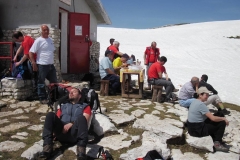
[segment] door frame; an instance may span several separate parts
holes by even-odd
[[[68,26],[69,28],[68,22],[69,24],[68,17],[69,11],[66,10],[60,7],[59,8],[59,14],[61,14],[59,21],[59,29],[61,30],[60,39],[60,45],[59,50],[60,54],[59,55],[60,63],[61,73],[66,74],[64,73],[68,73],[68,62],[69,44],[69,35]]]

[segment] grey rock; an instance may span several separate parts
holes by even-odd
[[[110,119],[112,119],[113,122],[119,125],[119,124],[123,124],[124,123],[133,121],[135,118],[133,115],[128,116],[130,115],[127,114],[109,114],[108,117],[109,115]]]
[[[214,146],[211,136],[201,137],[202,138],[194,137],[193,137],[188,134],[186,136],[186,140],[189,145],[194,147],[197,148],[205,150],[212,152],[213,152],[213,144]]]
[[[14,119],[29,119],[29,117],[22,115],[23,116],[15,117],[11,117]]]
[[[38,113],[46,113],[50,110],[49,109],[48,105],[41,105],[38,109],[34,110]]]
[[[91,123],[92,123],[94,130],[95,133],[100,136],[101,135],[102,135],[107,132],[110,132],[117,131],[117,129],[114,124],[110,122],[110,119],[106,116],[102,114],[95,114],[95,116],[93,118]]]
[[[30,130],[38,131],[43,130],[43,125],[39,124],[41,125],[33,125],[27,128]]]
[[[27,139],[26,137],[21,136],[17,135],[13,135],[12,137],[11,135],[11,138],[15,138],[20,140]]]
[[[172,156],[173,160],[205,160],[197,154],[192,153],[188,152],[185,152],[184,154],[178,149],[172,149]]]
[[[207,160],[216,160],[214,159],[219,160],[238,160],[239,158],[239,154],[234,153],[230,152],[229,153],[219,152],[214,152],[216,153],[211,153],[207,154]]]
[[[7,105],[7,103],[3,101],[0,100],[0,108],[6,107]]]
[[[135,117],[139,117],[143,114],[147,112],[143,110],[138,109],[136,110],[131,112],[131,116],[132,115]]]
[[[123,140],[127,138],[127,136],[125,135],[113,135],[106,137],[102,138],[100,142],[97,144],[103,146],[107,148],[110,148],[114,150],[118,150],[123,148],[128,147],[131,145],[132,140],[126,141]]]
[[[135,128],[139,128],[150,131],[157,134],[165,134],[166,138],[168,139],[172,138],[181,137],[183,132],[183,129],[181,129],[170,124],[163,120],[160,120],[159,117],[153,116],[155,115],[145,114],[143,119],[138,119],[134,122],[133,127]]]
[[[143,136],[142,141],[142,146],[129,150],[125,153],[120,155],[120,159],[128,160],[132,160],[137,158],[140,157],[144,157],[148,151],[152,150],[156,150],[158,152],[166,159],[170,156],[170,150],[167,148],[166,139],[161,136],[159,136],[155,134],[148,131],[145,131],[142,136]]]
[[[4,132],[5,133],[11,131],[12,131],[25,127],[29,125],[29,123],[25,122],[19,122],[17,123],[13,123],[7,126],[0,128],[0,132]]]
[[[19,132],[15,135],[24,136],[24,137],[28,136],[29,133],[25,132]]]
[[[2,124],[10,122],[8,119],[1,119],[0,124]]]
[[[43,142],[43,140],[41,140],[39,141],[34,143],[34,145],[30,147],[25,151],[21,154],[21,157],[26,158],[32,160],[36,158],[37,158],[39,152],[41,152],[43,147],[42,148]]]
[[[6,152],[17,151],[21,148],[23,148],[27,145],[26,144],[22,142],[8,141],[3,141],[5,142],[1,142],[0,145],[0,150],[1,152],[6,151]]]

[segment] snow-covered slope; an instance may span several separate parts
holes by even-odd
[[[104,56],[104,52],[109,45],[109,39],[112,38],[120,42],[120,51],[124,53],[133,54],[141,61],[143,60],[143,54],[146,47],[150,45],[152,41],[156,41],[157,45],[160,49],[161,56],[166,56],[169,61],[165,64],[168,74],[177,88],[187,82],[194,76],[201,77],[202,74],[207,74],[209,78],[208,82],[213,85],[218,92],[223,101],[240,105],[240,39],[231,39],[227,37],[240,35],[240,20],[235,21],[225,21],[213,22],[199,23],[153,29],[130,29],[116,28],[98,27],[98,41],[101,45],[100,55],[100,59]]]

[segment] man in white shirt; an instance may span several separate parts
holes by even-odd
[[[42,25],[41,28],[41,37],[37,38],[34,42],[29,52],[29,56],[31,60],[33,69],[33,71],[38,71],[38,95],[40,100],[42,104],[47,104],[48,102],[45,87],[45,78],[49,80],[51,84],[52,83],[57,83],[56,70],[53,64],[54,64],[54,51],[55,49],[54,44],[51,38],[49,38],[49,29],[47,25]],[[33,54],[37,54],[37,58],[35,62]]]

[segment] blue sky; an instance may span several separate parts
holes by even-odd
[[[99,25],[105,27],[128,28],[132,28],[141,29],[158,27],[170,24],[189,23],[193,23],[213,21],[234,20],[240,20],[240,0],[101,0],[102,3],[111,20],[112,25]]]

